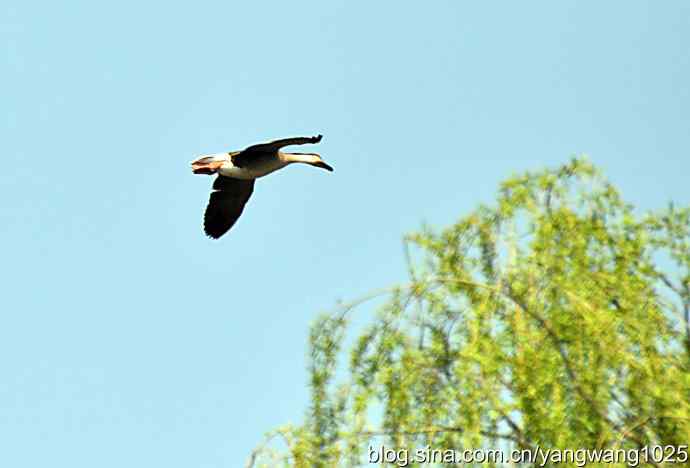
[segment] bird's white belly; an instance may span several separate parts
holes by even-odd
[[[285,166],[285,163],[277,159],[274,161],[268,161],[258,165],[250,165],[243,167],[234,166],[230,160],[224,163],[222,167],[218,170],[218,174],[228,177],[239,179],[255,179],[264,176]]]
[[[223,176],[239,179],[254,179],[260,177],[253,171],[249,170],[245,168],[239,168],[234,166],[230,163],[229,163],[222,166],[218,171],[219,174]]]

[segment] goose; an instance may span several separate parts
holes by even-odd
[[[308,137],[298,137],[282,139],[250,146],[240,151],[205,155],[191,162],[192,172],[196,174],[217,175],[212,187],[210,198],[204,214],[204,231],[211,239],[218,239],[232,228],[242,213],[245,205],[253,193],[255,180],[294,163],[304,163],[330,171],[334,171],[332,167],[323,161],[318,153],[288,153],[280,150],[287,146],[294,145],[315,144],[321,141],[322,135]]]

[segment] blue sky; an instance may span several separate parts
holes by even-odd
[[[308,401],[305,363],[308,326],[318,313],[370,290],[405,280],[400,237],[426,223],[441,228],[494,196],[498,182],[515,172],[563,163],[574,154],[587,153],[622,190],[627,199],[645,209],[664,206],[670,200],[687,205],[690,158],[690,3],[679,1],[545,2],[188,2],[20,2],[12,0],[0,10],[2,104],[0,198],[0,467],[238,467],[267,430],[301,420]],[[318,149],[335,173],[296,165],[257,182],[255,192],[238,224],[220,241],[207,240],[200,226],[212,179],[191,174],[188,162],[200,154],[236,149],[268,138],[324,133]]]

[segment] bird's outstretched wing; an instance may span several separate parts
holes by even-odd
[[[254,184],[254,180],[247,180],[235,179],[219,175],[214,182],[212,191],[204,216],[204,230],[207,235],[213,239],[217,239],[227,232],[235,223],[242,213],[245,205],[253,192]]]
[[[275,140],[270,142],[262,143],[250,146],[242,151],[242,153],[249,152],[274,152],[286,146],[293,145],[314,144],[320,142],[323,136],[321,135],[310,137],[297,137]]]
[[[298,137],[282,139],[250,146],[236,154],[232,156],[232,160],[233,164],[239,167],[244,167],[259,158],[273,158],[277,151],[286,146],[292,145],[313,144],[321,141],[323,135],[319,135],[312,137]]]

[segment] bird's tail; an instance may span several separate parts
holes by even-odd
[[[220,154],[216,155],[212,155],[204,156],[198,159],[191,162],[191,166],[194,174],[208,174],[210,175],[216,173],[221,166],[226,162],[227,158],[227,154]]]

